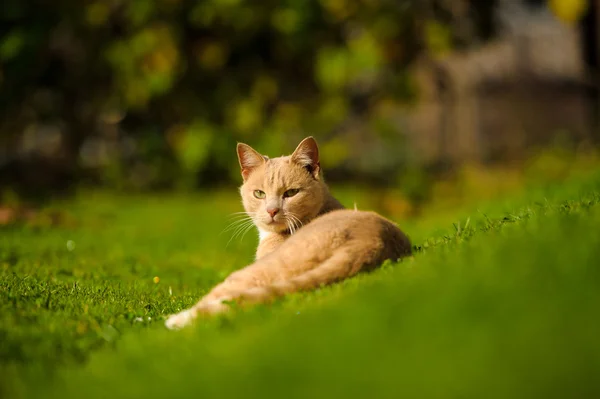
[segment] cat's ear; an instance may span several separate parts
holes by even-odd
[[[316,178],[318,175],[320,167],[319,158],[319,153],[317,144],[314,138],[311,136],[304,139],[297,147],[291,156],[292,161],[302,166],[307,170]]]
[[[266,161],[265,157],[248,145],[243,143],[237,143],[237,153],[243,179],[245,181],[248,177],[252,170],[261,165]]]

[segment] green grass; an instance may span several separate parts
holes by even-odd
[[[592,173],[561,184],[534,187],[510,197],[466,207],[448,213],[399,222],[415,243],[415,257],[313,293],[293,295],[270,306],[261,306],[199,323],[195,327],[175,332],[163,328],[163,317],[191,305],[216,282],[251,259],[256,240],[254,233],[228,244],[229,236],[220,232],[228,225],[227,215],[241,209],[235,193],[182,196],[123,197],[88,193],[70,201],[51,205],[68,215],[60,226],[45,225],[43,216],[38,224],[3,227],[0,231],[0,395],[11,398],[252,397],[292,398],[333,397],[505,398],[600,397],[600,173]],[[341,191],[344,202],[350,206],[353,200]]]

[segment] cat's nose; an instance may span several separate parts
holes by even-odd
[[[279,208],[267,208],[267,212],[273,219],[278,212],[279,212]]]

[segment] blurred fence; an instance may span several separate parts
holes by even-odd
[[[589,94],[597,88],[585,60],[585,45],[579,26],[562,23],[543,3],[537,7],[528,7],[513,1],[501,3],[501,32],[496,38],[477,48],[461,52],[454,52],[445,57],[416,64],[414,68],[421,90],[420,101],[406,115],[415,146],[421,155],[421,162],[455,164],[464,161],[484,161],[513,160],[521,158],[533,147],[548,144],[558,133],[577,142],[594,140],[596,132],[594,99]]]

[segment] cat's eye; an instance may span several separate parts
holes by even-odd
[[[254,190],[254,194],[255,198],[260,199],[264,199],[266,196],[265,192],[260,190]]]
[[[299,191],[299,189],[290,189],[286,191],[285,191],[283,195],[284,198],[292,197],[298,193]]]

